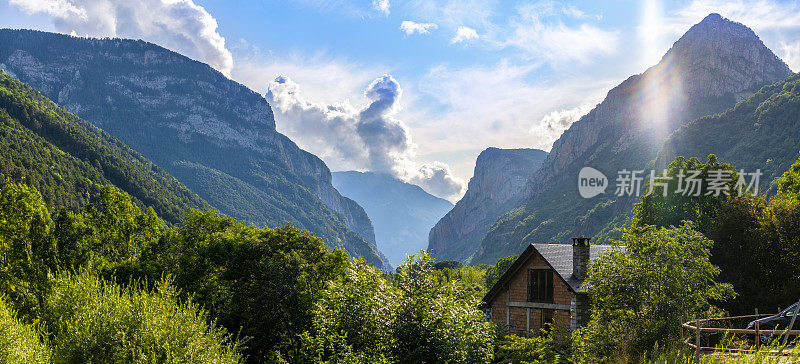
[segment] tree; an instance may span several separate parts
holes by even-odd
[[[738,175],[735,167],[718,161],[715,155],[710,154],[706,163],[701,163],[695,157],[688,160],[682,157],[678,157],[667,168],[667,192],[665,197],[663,186],[653,185],[653,193],[643,196],[634,208],[633,226],[644,226],[651,225],[663,227],[672,226],[679,226],[685,220],[694,221],[698,229],[704,232],[709,230],[709,226],[719,210],[729,197],[724,194],[709,193],[709,185],[704,182],[695,194],[690,189],[686,179],[691,175],[690,171],[700,171],[696,178],[703,181],[708,181],[713,171],[721,171],[729,173],[730,180],[725,186],[731,194],[738,193],[736,186]],[[683,189],[690,193],[676,192]],[[678,178],[682,172],[685,178]]]
[[[487,269],[485,277],[485,286],[488,290],[494,285],[519,257],[519,255],[514,255],[498,259],[496,264],[493,266],[491,266]]]
[[[735,167],[719,162],[711,155],[708,162],[702,165],[695,159],[688,160],[678,157],[669,167],[668,174],[671,178],[668,196],[663,196],[659,187],[653,194],[643,197],[634,210],[633,227],[652,225],[659,227],[679,226],[685,220],[694,222],[696,229],[715,242],[711,250],[711,262],[720,267],[721,273],[718,278],[721,282],[729,282],[739,294],[738,299],[721,302],[720,306],[734,314],[752,313],[754,308],[772,308],[787,305],[800,294],[800,287],[796,278],[800,273],[800,261],[793,259],[800,245],[800,226],[795,222],[800,220],[799,199],[789,197],[796,188],[794,169],[800,168],[800,161],[779,180],[779,195],[768,200],[761,196],[738,196],[738,189],[736,194],[715,196],[702,193],[698,196],[685,196],[675,193],[678,171],[694,169],[702,171],[701,177],[716,169],[735,171]]]
[[[0,193],[0,294],[6,295],[11,307],[24,318],[29,319],[36,314],[46,292],[48,272],[54,268],[54,249],[49,231],[50,216],[41,196],[36,189],[19,184],[10,183],[5,185]]]
[[[608,251],[591,263],[585,284],[592,303],[592,317],[588,325],[576,333],[577,357],[583,361],[598,362],[621,358],[636,357],[657,345],[661,347],[673,342],[678,336],[677,321],[684,315],[695,316],[713,309],[711,303],[722,301],[734,297],[733,287],[729,284],[717,283],[716,279],[721,270],[710,262],[710,250],[713,242],[694,229],[692,223],[685,223],[678,227],[658,228],[650,226],[625,230],[622,243],[628,250]]]
[[[461,294],[457,284],[446,282],[437,277],[433,262],[429,255],[411,256],[398,270],[390,284],[380,272],[358,260],[347,271],[345,279],[328,287],[314,310],[314,328],[304,335],[304,361],[323,362],[367,362],[436,363],[462,362],[481,363],[491,361],[494,330],[493,325],[487,322],[483,313],[477,310],[477,301]]]
[[[800,157],[798,160],[793,163],[789,170],[784,173],[782,177],[778,181],[778,190],[780,194],[788,198],[797,200],[800,199]]]
[[[312,319],[311,310],[329,283],[338,279],[344,274],[348,259],[344,252],[328,248],[321,239],[306,231],[287,226],[278,228],[263,228],[237,223],[233,218],[210,211],[205,212],[193,211],[178,230],[166,233],[158,242],[145,249],[138,264],[127,273],[134,277],[145,277],[149,281],[158,281],[164,274],[174,276],[176,286],[210,311],[211,316],[232,333],[237,333],[246,340],[245,353],[249,361],[260,362],[279,354],[284,357],[294,357],[299,349],[298,335],[311,327]]]

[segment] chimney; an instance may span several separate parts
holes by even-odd
[[[579,280],[585,280],[587,273],[587,269],[590,257],[590,244],[589,242],[591,238],[584,238],[582,235],[576,238],[573,238],[573,276]]]

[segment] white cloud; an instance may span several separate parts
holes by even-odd
[[[673,23],[690,25],[698,22],[711,13],[718,13],[725,17],[744,24],[751,28],[759,30],[800,27],[800,5],[796,2],[788,2],[784,3],[767,0],[747,1],[695,0],[685,7],[677,11],[678,19],[673,19]]]
[[[19,7],[23,11],[29,14],[40,13],[44,13],[52,16],[61,17],[66,17],[77,16],[84,20],[87,20],[87,14],[85,10],[74,5],[66,0],[10,0],[10,3]]]
[[[353,107],[347,100],[334,104],[318,103],[311,101],[301,94],[298,84],[286,77],[279,77],[269,84],[266,98],[274,108],[278,124],[282,126],[284,132],[302,147],[319,156],[334,170],[366,170],[393,175],[401,179],[418,185],[430,193],[455,201],[462,196],[466,187],[464,180],[454,176],[447,165],[437,162],[417,165],[414,161],[417,146],[413,142],[408,128],[405,123],[397,118],[402,90],[399,84],[392,76],[384,75],[371,82],[363,94],[368,103],[362,108]]]
[[[387,15],[390,13],[390,4],[389,0],[373,0],[372,3],[372,8],[376,10]]]
[[[563,7],[544,6],[539,4],[525,6],[519,9],[518,16],[512,20],[508,30],[494,36],[495,42],[502,47],[514,47],[535,55],[554,61],[573,60],[586,61],[592,56],[613,54],[618,46],[618,36],[616,32],[604,30],[595,25],[584,23],[577,26],[567,26],[560,20],[552,20],[563,14],[577,18],[588,18],[586,14],[574,7]]]
[[[481,150],[491,146],[506,148],[535,147],[547,150],[551,147],[555,131],[540,135],[531,133],[531,127],[555,109],[569,109],[578,104],[594,104],[600,101],[612,86],[619,83],[621,79],[600,77],[578,73],[562,76],[552,80],[536,78],[538,68],[542,63],[518,64],[505,60],[494,65],[458,68],[447,65],[440,65],[434,68],[420,81],[417,93],[434,106],[424,108],[414,105],[408,110],[403,111],[403,116],[414,130],[415,140],[426,149],[419,154],[429,159],[433,158],[449,164],[456,175],[467,177],[471,175],[475,158]]]
[[[430,30],[437,29],[438,26],[434,23],[419,23],[412,21],[405,20],[401,24],[400,29],[407,35],[411,35],[415,33],[422,34],[426,34],[430,32]]]
[[[787,65],[795,72],[800,71],[800,41],[790,44],[782,43],[781,47],[783,54],[782,58]]]
[[[124,0],[10,0],[11,4],[30,14],[43,13],[52,16],[55,29],[64,33],[74,33],[83,36],[139,38],[156,43],[207,63],[224,74],[229,76],[233,66],[233,57],[225,45],[225,39],[217,32],[218,22],[202,7],[189,0],[144,0],[135,2]]]
[[[595,105],[588,103],[569,109],[555,110],[547,114],[540,120],[538,124],[531,126],[530,133],[534,136],[536,147],[547,150],[551,148],[553,143],[560,137],[562,133],[583,116],[587,114]]]
[[[475,29],[470,28],[465,26],[460,26],[457,28],[456,35],[451,39],[451,43],[455,43],[464,42],[474,39],[478,38],[478,35]]]

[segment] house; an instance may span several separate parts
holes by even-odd
[[[508,326],[510,333],[526,337],[531,332],[538,333],[545,323],[553,323],[573,330],[585,325],[590,317],[588,296],[582,284],[586,276],[588,263],[607,249],[625,250],[625,247],[605,245],[590,245],[590,238],[573,238],[573,244],[531,244],[525,250],[484,297],[481,306],[490,321]]]

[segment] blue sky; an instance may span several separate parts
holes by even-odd
[[[800,70],[800,6],[797,2],[759,1],[559,1],[381,0],[348,1],[328,0],[271,1],[267,0],[143,0],[133,8],[122,0],[0,0],[0,26],[15,28],[31,28],[83,35],[143,38],[208,63],[258,92],[266,95],[275,110],[278,128],[306,149],[320,156],[334,170],[354,169],[384,171],[416,184],[435,194],[455,200],[462,194],[479,152],[489,146],[508,148],[530,147],[548,150],[564,128],[600,102],[610,87],[656,63],[681,34],[712,11],[753,28],[763,41],[795,71]],[[385,105],[380,114],[368,116],[364,111],[374,105]],[[360,125],[378,126],[379,132],[367,134]],[[365,95],[367,90],[392,90],[388,93]],[[287,77],[280,83],[272,82],[279,76]]]

